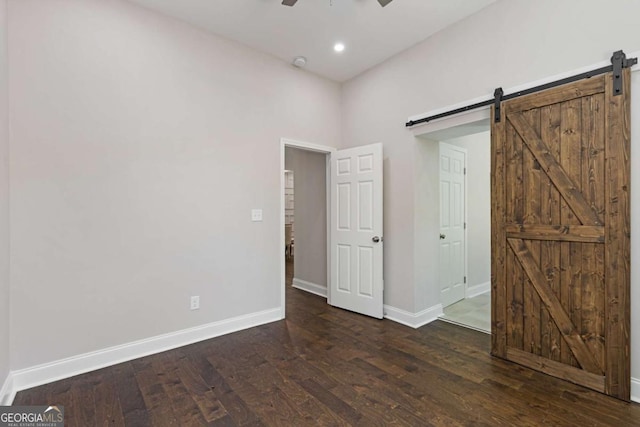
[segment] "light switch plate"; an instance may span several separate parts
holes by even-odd
[[[252,209],[251,214],[251,218],[253,222],[258,222],[263,220],[263,213],[262,209]]]

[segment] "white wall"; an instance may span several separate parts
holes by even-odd
[[[326,154],[288,147],[285,150],[285,168],[294,172],[295,208],[294,212],[295,224],[294,267],[294,278],[323,287],[327,287],[327,247],[326,188]]]
[[[443,141],[467,150],[467,270],[467,286],[470,287],[487,284],[491,277],[491,230],[490,157],[490,131],[480,133],[447,140]]]
[[[342,146],[347,147],[381,140],[384,144],[386,171],[385,180],[385,269],[386,303],[410,311],[418,312],[438,303],[438,278],[431,273],[437,266],[437,249],[436,245],[418,261],[407,255],[406,247],[414,247],[415,188],[421,172],[415,168],[423,148],[404,126],[407,117],[493,93],[494,88],[515,86],[609,59],[614,50],[623,49],[628,52],[640,49],[640,29],[636,21],[640,13],[640,2],[633,0],[614,0],[605,2],[598,0],[542,0],[533,2],[525,0],[501,0],[478,13],[439,33],[343,85]],[[633,360],[632,374],[640,379],[640,327],[632,330]],[[633,300],[635,309],[640,310],[640,284],[633,272]],[[637,165],[640,148],[632,151],[632,162]],[[640,197],[635,185],[632,209]],[[632,244],[638,243],[638,234],[633,231]],[[639,228],[635,218],[632,227]],[[411,295],[416,296],[414,305]]]
[[[10,314],[9,295],[9,191],[9,172],[8,165],[9,145],[7,97],[8,78],[7,71],[7,0],[0,0],[0,388],[1,390],[10,368],[9,357]],[[0,392],[0,402],[3,397]]]
[[[413,253],[406,250],[401,253],[405,256],[403,262],[410,265],[415,259],[414,266],[415,287],[412,291],[414,295],[413,307],[431,307],[440,303],[440,288],[439,259],[440,245],[439,241],[440,223],[439,145],[437,141],[425,140],[415,140],[415,153],[412,165],[415,172],[415,190],[406,190],[415,192],[413,210],[414,229],[411,236],[404,236],[406,240],[413,236]],[[385,297],[396,295],[390,292],[399,290],[398,282],[390,282],[386,279]],[[434,287],[436,291],[434,299],[427,297],[424,289]],[[393,210],[393,206],[388,206],[385,193],[385,212]],[[399,304],[398,302],[392,303],[393,298],[388,298],[392,301],[384,302],[389,305]],[[390,181],[389,177],[385,175],[385,185],[389,185]],[[391,275],[389,271],[384,271],[387,278]],[[385,246],[385,258],[389,251]],[[395,248],[397,253],[402,248]],[[407,216],[411,212],[404,212]],[[387,262],[385,266],[391,264]]]
[[[12,353],[12,369],[18,369],[127,342],[280,306],[280,137],[287,137],[330,145],[339,145],[340,87],[334,83],[296,69],[279,60],[120,0],[18,0],[9,2],[9,54],[11,126],[11,219]],[[264,222],[250,222],[251,208],[263,208]],[[200,295],[201,310],[189,311],[189,295]]]

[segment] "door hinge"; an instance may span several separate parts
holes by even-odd
[[[466,175],[467,171],[466,166],[463,170],[463,174]]]
[[[468,277],[464,276],[464,281],[465,285],[467,282],[467,278]]]
[[[463,227],[466,231],[467,225],[467,224],[465,221]]]

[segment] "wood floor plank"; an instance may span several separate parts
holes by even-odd
[[[115,379],[117,391],[119,395],[125,425],[146,426],[152,426],[148,411],[138,384],[135,377],[135,372],[131,363],[123,363],[112,367],[112,373]],[[65,418],[67,416],[65,411]]]
[[[120,402],[113,378],[106,369],[103,373],[94,388],[95,414],[95,425],[104,427],[115,425],[124,425],[124,418]]]
[[[47,402],[54,402],[63,406],[65,410],[65,426],[80,426],[79,421],[80,418],[77,411],[72,390],[73,384],[77,381],[82,381],[81,375],[77,377],[66,379],[52,383],[46,386],[47,390]]]
[[[162,384],[163,389],[170,399],[170,404],[172,408],[179,425],[205,425],[205,420],[198,406],[194,400],[192,395],[182,381],[179,375],[179,365],[181,361],[180,351],[176,351],[177,358],[172,356],[167,353],[162,353],[153,358],[152,366]]]
[[[199,374],[199,373],[185,356],[179,360],[177,374],[188,392],[191,396],[200,410],[202,416],[206,422],[211,423],[228,416],[227,411]]]
[[[91,381],[91,376],[85,375],[82,376],[82,380],[72,382],[71,391],[73,398],[73,408],[76,415],[77,423],[80,425],[90,425],[94,423],[95,417],[94,387]]]
[[[307,379],[300,384],[306,391],[328,407],[351,425],[358,425],[363,417],[363,415],[352,407],[346,402],[335,395],[328,390],[324,388],[313,379]]]
[[[165,391],[157,373],[146,357],[144,361],[135,361],[131,364],[134,366],[136,380],[145,403],[151,424],[155,426],[175,426],[180,425],[171,405],[170,399]]]

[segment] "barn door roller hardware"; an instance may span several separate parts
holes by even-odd
[[[494,100],[495,118],[495,122],[500,122],[501,112],[501,101],[502,103],[504,93],[502,88],[496,88],[494,92]]]
[[[406,122],[405,126],[410,127],[467,111],[491,105],[495,105],[495,121],[500,123],[501,117],[501,102],[555,87],[576,81],[585,79],[610,72],[613,72],[613,83],[614,95],[618,95],[622,94],[622,69],[631,67],[639,62],[637,58],[627,58],[624,52],[621,50],[613,53],[611,60],[612,65],[607,66],[586,72],[517,92],[508,95],[504,95],[502,88],[497,88],[494,93],[494,98],[434,115]]]
[[[626,56],[622,50],[614,52],[612,59],[611,57],[613,76],[613,84],[614,96],[621,95],[622,93],[623,82],[622,81],[622,68],[628,68],[638,63],[638,58],[633,58],[627,59]]]

